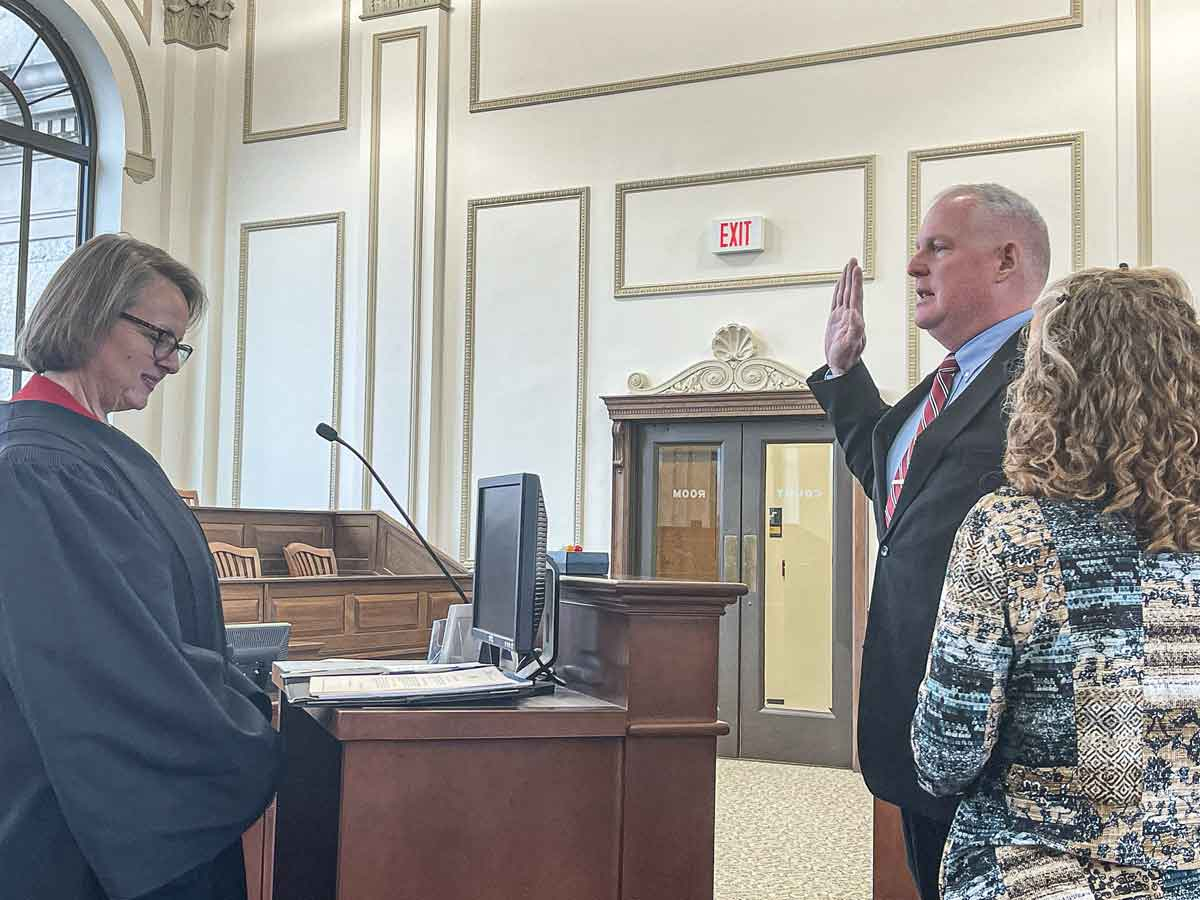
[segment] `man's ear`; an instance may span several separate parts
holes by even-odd
[[[997,255],[998,267],[996,273],[996,281],[1001,282],[1006,280],[1018,270],[1021,262],[1022,248],[1014,241],[1007,241],[997,249]]]

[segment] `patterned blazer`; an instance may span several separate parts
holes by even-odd
[[[913,753],[922,787],[937,795],[965,794],[952,826],[944,874],[948,883],[992,865],[999,878],[1015,847],[1027,864],[1030,851],[1095,861],[1091,867],[1114,865],[1163,873],[1200,868],[1200,553],[1142,553],[1127,519],[1101,515],[1098,503],[1035,499],[1006,488],[982,498],[960,527],[952,552],[937,624],[912,728]]]

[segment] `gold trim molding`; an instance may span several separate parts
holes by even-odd
[[[643,372],[634,372],[627,378],[627,385],[632,394],[663,395],[792,392],[806,389],[806,377],[785,365],[759,355],[759,344],[752,330],[744,325],[732,323],[717,330],[712,341],[713,358],[696,363],[656,387],[651,385],[649,377]]]
[[[121,49],[130,70],[138,100],[141,121],[142,139],[140,152],[127,149],[125,168],[126,174],[137,183],[143,183],[153,178],[155,174],[155,161],[153,157],[151,123],[148,99],[143,79],[131,46],[123,30],[111,11],[102,0],[91,0],[113,33]]]
[[[1137,256],[1138,266],[1150,266],[1153,261],[1153,181],[1151,116],[1152,108],[1151,77],[1151,37],[1150,0],[1136,0],[1136,106],[1138,221]]]
[[[243,121],[243,143],[250,143],[290,138],[346,129],[348,125],[350,20],[350,0],[342,0],[342,13],[339,82],[339,114],[336,120],[270,130],[254,131],[252,125],[254,82],[254,46],[256,27],[256,0],[247,0],[246,25],[244,108]]]
[[[358,19],[363,21],[395,15],[432,9],[451,10],[450,0],[362,0],[362,11]]]
[[[325,214],[243,223],[240,230],[239,276],[236,348],[232,491],[232,507],[240,507],[244,436],[244,402],[249,260],[249,245],[251,233],[327,224],[336,225],[333,361],[333,379],[330,422],[336,431],[340,426],[342,371],[345,246],[345,211]],[[335,509],[337,504],[339,473],[339,457],[336,444],[330,444],[330,459],[329,509]]]
[[[474,329],[476,282],[477,214],[482,209],[517,206],[574,199],[579,203],[579,243],[577,288],[576,385],[573,542],[582,543],[586,423],[589,227],[590,187],[470,200],[468,204],[465,312],[464,321],[464,364],[459,559],[470,559],[470,523],[472,500],[472,470],[474,394]]]
[[[1083,131],[1050,135],[943,147],[912,151],[908,155],[908,249],[915,247],[921,219],[921,164],[930,161],[1028,151],[1056,147],[1069,147],[1071,154],[1071,271],[1083,269],[1085,256],[1084,229]],[[915,283],[907,278],[906,296],[907,380],[911,388],[923,378],[920,357],[919,331],[914,322],[916,300]]]
[[[619,183],[615,187],[614,297],[634,297],[836,282],[842,269],[800,273],[652,284],[627,285],[625,281],[626,199],[629,194],[651,191],[686,188],[859,169],[864,173],[863,245],[861,255],[864,278],[869,280],[875,277],[876,157],[867,155],[749,169]]]
[[[411,346],[408,484],[408,505],[416,494],[418,439],[417,432],[420,395],[420,373],[423,231],[425,175],[427,34],[425,27],[376,34],[372,41],[372,73],[370,157],[370,186],[368,224],[367,318],[366,323],[366,365],[363,454],[368,461],[373,460],[376,386],[376,357],[379,261],[379,242],[382,76],[382,53],[385,45],[408,40],[417,40],[417,57],[415,119],[414,214],[412,230],[412,274]],[[370,474],[364,466],[362,484],[363,509],[368,509],[372,482]]]
[[[480,112],[680,85],[721,78],[734,77],[933,49],[956,45],[1081,27],[1083,23],[1083,0],[1072,0],[1069,15],[986,28],[982,28],[826,51],[794,55],[778,58],[591,85],[484,100],[480,99],[480,77],[482,0],[472,0],[470,26],[470,113]]]
[[[138,8],[137,0],[124,0],[138,24],[145,38],[147,44],[151,44],[152,10],[153,0],[141,0],[142,8]]]

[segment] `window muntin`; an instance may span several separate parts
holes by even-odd
[[[31,308],[62,261],[93,231],[95,152],[95,122],[90,95],[77,62],[54,28],[25,0],[0,0],[0,401],[19,388],[25,375],[15,356],[15,339]]]

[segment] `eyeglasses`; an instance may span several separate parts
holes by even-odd
[[[153,352],[155,361],[161,363],[173,353],[177,353],[180,367],[187,362],[194,349],[191,345],[180,343],[173,333],[127,313],[119,313],[120,317],[137,325],[152,333],[146,336],[152,340],[154,345]]]

